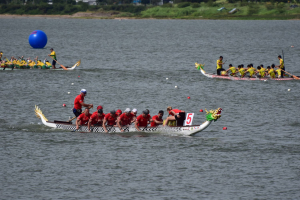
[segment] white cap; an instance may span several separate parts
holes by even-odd
[[[126,108],[124,112],[130,112],[130,108]]]
[[[131,111],[133,112],[137,112],[137,109],[135,108]]]
[[[81,93],[86,93],[86,89],[81,89]]]

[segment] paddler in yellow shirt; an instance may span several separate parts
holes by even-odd
[[[270,66],[267,67],[267,71],[268,69],[267,76],[268,74],[271,78],[275,78],[275,73],[274,69],[275,65],[273,63],[270,68]]]
[[[266,69],[262,67],[264,66],[262,65],[261,65],[257,67],[257,72],[255,73],[259,73],[259,77],[262,78],[264,78],[266,75]]]
[[[221,71],[225,71],[225,69],[223,69],[223,64],[225,64],[225,62],[223,62],[223,56],[220,56],[219,59],[218,58],[216,65],[217,63],[217,75],[221,75]]]
[[[249,77],[251,78],[255,75],[256,71],[254,67],[253,68],[253,64],[249,64],[247,67],[246,74],[248,72],[249,73]]]
[[[240,74],[241,78],[243,78],[246,74],[245,70],[247,69],[243,68],[245,66],[243,64],[238,66],[238,70]]]
[[[0,51],[0,63],[2,61],[2,57],[3,53],[4,52]]]
[[[56,57],[56,53],[53,49],[53,48],[50,49],[51,53],[47,56],[49,56],[53,59],[52,64],[52,68],[54,69],[57,67],[55,67],[57,59]]]
[[[280,64],[281,65],[275,66],[281,69],[281,78],[283,78],[285,74],[284,74],[285,68],[283,58],[282,60],[281,55],[278,56],[278,57]],[[282,71],[283,69],[284,71]]]
[[[231,71],[230,76],[236,76],[236,72],[237,72],[235,67],[233,66],[231,65],[233,64],[229,64],[229,69],[225,71],[228,73],[228,71]]]
[[[282,72],[281,68],[279,68],[276,70],[277,76],[278,78],[282,78]]]

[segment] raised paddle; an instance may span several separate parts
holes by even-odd
[[[61,64],[56,60],[54,59],[50,56],[48,57],[50,57],[60,65],[64,70],[68,70],[66,67]]]
[[[281,69],[281,71],[282,71],[290,75],[295,79],[300,80],[300,78],[288,72],[287,72],[284,70],[276,66],[274,67]]]

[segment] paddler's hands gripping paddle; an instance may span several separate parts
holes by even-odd
[[[64,70],[68,70],[66,67],[61,64],[56,60],[49,55],[48,56],[52,58],[50,59],[52,59],[58,63]]]

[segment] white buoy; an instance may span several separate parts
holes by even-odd
[[[290,91],[290,89],[287,90]]]
[[[74,83],[71,83],[71,85],[74,85]]]
[[[67,93],[70,94],[70,92]]]
[[[168,78],[165,79],[168,80]]]
[[[174,87],[177,88],[177,86]]]

